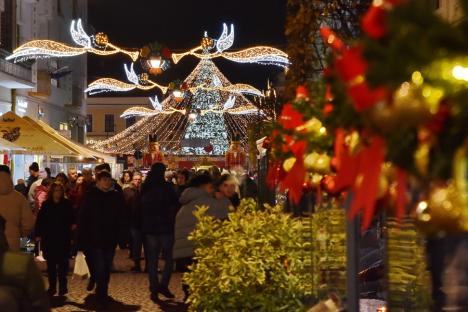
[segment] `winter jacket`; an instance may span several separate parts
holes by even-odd
[[[0,311],[5,311],[46,312],[51,311],[49,306],[48,299],[45,289],[43,278],[34,261],[33,257],[29,254],[7,251],[0,253]],[[13,308],[18,308],[18,310],[10,310]]]
[[[123,188],[123,193],[125,201],[125,213],[129,221],[130,228],[135,229],[141,229],[141,198],[140,190],[133,186]]]
[[[70,251],[71,235],[71,227],[74,222],[73,210],[70,200],[65,199],[56,204],[53,200],[46,200],[38,214],[35,231],[35,235],[41,238],[41,245],[45,259],[54,258],[59,258],[68,255]]]
[[[141,194],[141,207],[142,211],[141,220],[142,220],[141,227],[142,232],[146,234],[160,235],[163,234],[174,234],[175,217],[178,206],[178,197],[174,186],[170,183],[161,181],[158,185]]]
[[[87,193],[81,208],[78,224],[78,241],[80,249],[95,248],[114,248],[123,239],[126,222],[124,214],[124,199],[122,193],[115,190],[111,190],[107,192],[102,191],[96,187],[90,187]]]
[[[40,175],[32,184],[28,186],[28,192],[27,194],[29,202],[34,206],[36,190],[41,184],[44,178],[43,179]]]
[[[6,225],[5,234],[11,251],[19,251],[20,247],[20,237],[24,237],[29,235],[33,229],[35,220],[28,202],[23,195],[13,189],[13,184],[11,178],[6,174],[0,173],[0,214],[6,221]]]
[[[8,245],[4,231],[4,225],[1,223],[0,232],[0,311],[22,311],[26,312],[31,311],[36,311],[41,312],[50,311],[42,277],[31,255],[23,253],[9,251]]]
[[[194,247],[193,242],[188,240],[188,236],[195,228],[198,221],[193,214],[200,206],[208,206],[209,208],[205,214],[221,219],[226,219],[228,215],[230,203],[229,199],[225,198],[217,199],[212,196],[201,188],[194,188],[192,187],[185,190],[181,196],[180,202],[183,206],[176,215],[175,232],[174,259],[193,257],[194,253]]]
[[[34,212],[37,214],[41,208],[43,204],[47,199],[48,193],[48,188],[42,185],[39,185],[39,186],[35,188],[34,193],[35,193],[34,198]]]
[[[25,184],[18,184],[14,186],[14,189],[26,197],[24,198],[27,198],[27,188]]]

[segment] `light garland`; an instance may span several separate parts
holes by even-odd
[[[248,124],[257,118],[258,114],[257,108],[242,95],[219,91],[232,85],[211,60],[201,60],[199,64],[185,80],[184,84],[191,88],[201,85],[205,88],[199,88],[193,93],[188,93],[179,104],[171,93],[164,101],[160,102],[155,98],[149,99],[154,110],[146,108],[141,110],[133,108],[141,119],[136,123],[122,132],[94,146],[97,149],[104,152],[128,154],[134,152],[135,148],[146,149],[147,135],[152,134],[157,136],[162,148],[167,152],[178,154],[199,155],[209,154],[214,155],[222,155],[228,149],[229,141],[237,135],[241,136],[243,146],[247,143],[247,132]],[[209,139],[213,147],[213,152],[208,152],[202,147],[181,147],[180,142],[184,139],[198,139]],[[196,114],[196,120],[190,124],[188,116],[192,113]],[[128,72],[132,73],[131,66],[127,66]],[[159,111],[169,112],[165,115]]]
[[[172,55],[173,62],[176,64],[184,57],[190,55],[194,56],[200,59],[212,59],[220,57],[239,63],[254,63],[268,65],[274,65],[286,68],[289,64],[288,55],[280,50],[272,47],[264,46],[260,46],[249,48],[234,52],[216,52],[207,54],[199,52],[203,48],[199,46],[187,52]]]
[[[105,92],[112,92],[110,91],[119,92],[124,92],[133,90],[137,88],[137,86],[133,84],[125,83],[115,79],[111,78],[101,78],[89,84],[88,88],[84,90],[85,93],[89,93],[91,95],[100,93]]]
[[[234,41],[234,26],[232,23],[230,31],[228,35],[228,26],[223,22],[223,30],[221,35],[217,41],[216,39],[216,51],[212,53],[207,52],[213,47],[202,44],[186,52],[172,55],[173,62],[176,64],[184,57],[190,55],[194,56],[200,59],[212,59],[220,57],[239,63],[253,63],[269,65],[274,65],[282,67],[287,67],[289,64],[288,55],[280,50],[272,47],[264,46],[260,46],[249,48],[235,52],[223,52],[232,46]],[[205,32],[205,39],[209,39]]]
[[[69,57],[84,54],[88,52],[98,55],[105,56],[120,53],[127,54],[134,62],[139,58],[139,51],[129,51],[118,47],[109,42],[105,34],[100,33],[92,37],[87,35],[82,26],[81,19],[77,21],[73,20],[70,27],[70,31],[73,41],[81,47],[74,47],[58,42],[50,40],[34,40],[27,42],[14,50],[12,54],[6,57],[7,60],[14,59],[15,62],[25,60],[52,57]]]

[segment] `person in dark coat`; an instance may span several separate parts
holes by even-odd
[[[151,295],[151,300],[158,301],[158,294],[161,294],[167,298],[174,298],[174,295],[169,291],[168,287],[173,267],[173,255],[175,217],[178,206],[178,196],[173,185],[165,181],[165,174],[166,168],[164,164],[160,163],[154,163],[142,187],[141,195],[142,211],[142,231],[145,235],[148,260],[148,271]],[[158,279],[158,260],[160,252],[165,263],[162,274],[161,280]]]
[[[44,283],[41,273],[34,262],[34,258],[30,254],[19,252],[10,251],[6,237],[4,232],[6,220],[0,214],[0,264],[1,262],[0,271],[0,311],[9,311],[7,312],[21,311],[50,312],[49,301],[45,290]]]
[[[23,195],[27,198],[27,187],[25,183],[24,179],[19,179],[18,178],[17,183],[14,187],[15,190]]]
[[[124,203],[124,199],[122,193],[113,189],[113,181],[110,173],[104,170],[99,172],[96,176],[96,185],[90,188],[85,197],[80,213],[78,228],[78,239],[80,248],[92,257],[92,262],[90,270],[94,276],[96,284],[96,291],[98,302],[101,308],[105,308],[108,304],[110,300],[108,293],[108,286],[110,279],[110,273],[115,252],[116,247],[122,236],[122,232],[125,228]]]
[[[64,185],[57,183],[53,183],[50,188],[47,199],[43,204],[41,209],[38,214],[35,232],[37,241],[40,241],[44,256],[47,261],[47,266],[49,283],[49,287],[48,291],[49,295],[55,295],[57,288],[57,274],[59,285],[59,297],[68,293],[67,282],[67,276],[69,265],[69,258],[71,239],[71,232],[74,226],[73,210],[71,202],[64,197],[65,193]]]
[[[141,189],[142,177],[140,173],[134,173],[132,177],[132,183],[122,191],[125,199],[126,214],[130,222],[131,244],[131,257],[134,262],[134,266],[131,271],[137,272],[141,272],[141,256],[143,245],[143,237],[141,229]]]
[[[29,189],[31,188],[32,184],[38,180],[39,176],[39,166],[37,162],[33,162],[29,167],[29,171],[30,175],[27,180],[26,186],[27,186],[26,194],[29,193]]]

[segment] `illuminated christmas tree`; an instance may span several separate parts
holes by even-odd
[[[76,46],[48,40],[33,40],[18,47],[7,59],[18,61],[48,57],[69,57],[89,53],[105,56],[119,53],[129,56],[133,62],[139,61],[144,72],[138,76],[134,69],[134,63],[124,66],[129,83],[111,78],[101,78],[91,83],[86,90],[90,94],[105,92],[124,92],[137,89],[144,90],[160,89],[163,94],[172,91],[161,104],[156,98],[150,100],[154,108],[134,107],[124,112],[123,117],[142,117],[138,122],[124,131],[94,146],[98,150],[111,153],[131,154],[138,150],[147,151],[147,139],[150,134],[157,138],[164,152],[173,154],[222,155],[228,150],[228,142],[235,136],[240,136],[244,146],[247,142],[247,126],[249,119],[261,117],[258,108],[247,100],[243,95],[263,96],[262,92],[248,84],[231,84],[213,63],[212,59],[221,58],[238,63],[252,63],[285,67],[289,65],[288,55],[274,47],[258,46],[235,51],[226,51],[234,44],[234,26],[223,24],[223,31],[218,39],[209,38],[206,32],[199,46],[183,53],[171,54],[168,48],[158,44],[154,44],[142,47],[139,51],[129,51],[118,47],[110,42],[108,36],[102,32],[90,36],[84,29],[80,20],[71,22],[70,33]],[[156,75],[168,68],[171,61],[175,64],[188,55],[201,59],[200,63],[180,86],[163,86],[151,80],[149,74]]]
[[[240,136],[246,144],[247,134],[247,127],[250,120],[257,118],[259,111],[242,93],[246,92],[247,86],[240,84],[231,84],[210,59],[202,59],[192,72],[165,100],[160,103],[156,100],[151,99],[154,110],[142,107],[134,107],[123,113],[122,117],[138,116],[143,118],[133,125],[122,132],[98,144],[94,147],[107,152],[120,153],[132,153],[136,149],[145,150],[149,133],[156,135],[163,149],[167,152],[178,154],[207,155],[223,155],[228,149],[230,140],[236,136]],[[255,90],[249,89],[248,93],[253,94]],[[132,76],[133,68],[127,72]]]

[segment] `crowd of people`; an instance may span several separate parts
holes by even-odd
[[[197,221],[193,213],[200,206],[208,206],[207,214],[220,219],[227,218],[229,210],[238,206],[242,197],[255,197],[255,182],[246,176],[241,184],[232,174],[222,172],[216,167],[200,171],[183,169],[176,172],[168,171],[163,163],[155,163],[146,175],[136,171],[125,171],[119,180],[112,179],[111,168],[108,164],[101,164],[92,169],[84,169],[80,172],[71,167],[67,173],[60,173],[52,177],[49,169],[40,170],[36,162],[29,167],[30,175],[26,182],[20,179],[14,187],[8,166],[0,166],[0,230],[4,230],[0,235],[0,256],[4,256],[7,249],[9,253],[17,253],[20,249],[20,238],[28,236],[36,240],[37,252],[41,251],[47,264],[48,287],[47,294],[63,296],[68,293],[67,280],[70,259],[80,251],[84,253],[90,274],[87,291],[95,291],[99,306],[106,307],[112,298],[107,294],[116,248],[129,249],[129,255],[134,264],[131,270],[135,272],[147,272],[150,286],[151,300],[158,301],[160,295],[170,299],[174,297],[168,287],[174,268],[185,273],[193,262],[194,247],[188,236],[195,228]],[[45,304],[43,299],[31,299],[32,304]],[[182,286],[186,298],[189,290],[186,284]],[[0,311],[3,301],[1,285],[0,290]],[[1,239],[1,234],[5,234],[5,243]],[[165,263],[159,269],[160,259]],[[144,269],[141,262],[144,258]]]

